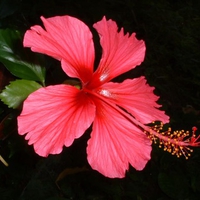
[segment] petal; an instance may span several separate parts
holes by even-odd
[[[51,86],[44,88],[42,88],[33,93],[25,100],[22,112],[18,119],[18,131],[21,136],[27,133],[25,139],[29,140],[29,144],[33,144],[34,146],[35,152],[42,156],[46,156],[49,154],[57,154],[62,151],[63,145],[67,146],[71,145],[75,138],[79,138],[91,124],[94,119],[95,113],[95,107],[88,97],[83,92],[72,86],[66,85],[59,85],[55,86]]]
[[[145,45],[143,41],[136,38],[134,32],[130,37],[128,33],[125,36],[123,28],[118,32],[118,28],[116,23],[114,21],[110,20],[107,21],[105,17],[102,20],[93,25],[99,34],[100,38],[100,42],[102,47],[103,52],[101,61],[97,70],[95,73],[93,80],[94,88],[98,84],[107,82],[115,77],[132,69],[141,64],[144,59],[145,53]]]
[[[39,26],[34,26],[29,30],[25,33],[24,40],[24,46],[31,47],[32,51],[46,54],[55,58],[62,61],[62,66],[64,71],[71,77],[75,77],[80,79],[84,82],[88,81],[91,77],[93,71],[94,55],[94,46],[91,33],[88,27],[81,21],[73,17],[67,16],[55,16],[57,17],[47,18],[41,17],[44,24],[46,30]]]
[[[126,80],[122,83],[116,83],[110,82],[105,84],[99,89],[98,93],[99,93],[104,96],[107,97],[116,104],[123,108],[133,115],[136,119],[143,123],[149,123],[156,120],[161,121],[165,123],[169,123],[169,118],[165,113],[165,112],[158,109],[161,106],[156,103],[159,97],[157,96],[153,93],[154,87],[150,87],[146,82],[145,78],[143,77],[139,77],[141,78],[129,79]]]
[[[93,130],[91,134],[91,138],[88,142],[87,152],[88,156],[88,161],[93,169],[97,170],[105,176],[112,178],[116,177],[121,178],[125,176],[125,172],[129,167],[129,162],[136,170],[142,170],[150,158],[151,148],[151,142],[143,132],[116,110],[102,102],[97,102],[97,112],[96,117],[93,124]]]

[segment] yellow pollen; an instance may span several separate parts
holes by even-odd
[[[154,144],[159,144],[159,148],[162,148],[173,155],[176,155],[179,159],[179,157],[183,156],[187,159],[192,155],[190,154],[194,151],[189,147],[194,146],[192,147],[200,146],[200,136],[196,137],[195,133],[197,129],[196,127],[193,127],[192,137],[190,132],[189,131],[181,130],[172,131],[171,127],[165,128],[163,123],[161,122],[152,122],[150,126],[150,127],[149,131],[144,131],[145,134],[147,134],[148,138],[151,139]]]

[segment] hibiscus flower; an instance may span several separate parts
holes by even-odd
[[[102,51],[102,57],[97,69],[94,72],[94,65],[95,53],[92,34],[88,27],[82,21],[70,16],[55,16],[57,17],[47,18],[41,17],[45,28],[36,25],[26,32],[24,38],[24,47],[30,47],[33,52],[43,53],[61,61],[61,65],[63,70],[69,77],[79,79],[81,84],[78,86],[64,84],[47,86],[39,89],[28,96],[24,103],[22,111],[18,119],[18,131],[20,135],[26,134],[25,138],[30,145],[33,144],[35,152],[41,156],[47,157],[50,154],[60,154],[64,146],[69,147],[75,139],[81,137],[88,128],[92,126],[91,138],[89,139],[87,149],[87,159],[92,168],[98,171],[108,177],[124,177],[130,163],[137,170],[142,170],[150,159],[151,149],[151,141],[144,130],[150,130],[145,124],[158,120],[162,121],[165,123],[169,121],[169,117],[162,111],[157,108],[161,107],[155,102],[159,99],[153,92],[154,88],[148,85],[144,77],[124,80],[122,83],[111,82],[112,79],[134,68],[143,62],[145,54],[145,45],[143,41],[136,38],[135,33],[131,35],[125,34],[123,28],[118,31],[117,25],[114,21],[104,18],[93,26],[99,34]]]

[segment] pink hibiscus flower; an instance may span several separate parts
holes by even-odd
[[[152,130],[144,124],[150,123],[155,120],[159,120],[165,123],[169,121],[169,117],[162,111],[157,108],[161,107],[155,102],[159,99],[153,92],[154,88],[148,85],[144,77],[132,79],[128,79],[121,83],[110,82],[113,78],[134,68],[144,60],[145,52],[145,43],[141,40],[137,40],[134,33],[133,35],[125,34],[122,28],[118,33],[118,28],[115,22],[104,18],[93,25],[100,37],[100,43],[102,47],[102,56],[98,68],[94,72],[94,60],[95,54],[92,34],[87,26],[81,21],[73,17],[67,16],[57,16],[46,19],[41,16],[45,29],[38,25],[34,26],[24,34],[24,47],[31,47],[32,51],[43,53],[53,57],[61,61],[62,68],[69,77],[78,78],[81,84],[79,89],[74,86],[65,84],[50,86],[39,89],[31,94],[24,102],[23,109],[18,119],[18,130],[20,135],[26,134],[25,139],[29,140],[29,143],[34,145],[35,152],[41,156],[47,156],[50,154],[59,154],[62,150],[64,146],[68,147],[73,143],[74,139],[79,138],[92,124],[92,130],[87,149],[88,161],[92,168],[98,171],[108,177],[124,177],[130,163],[137,170],[142,170],[150,158],[151,148],[151,141],[152,135],[159,137],[156,129]],[[168,141],[165,136],[161,136],[161,141]],[[145,131],[151,133],[148,137]]]

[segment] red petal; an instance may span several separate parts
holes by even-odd
[[[24,46],[31,47],[33,51],[46,54],[62,61],[62,65],[63,69],[69,76],[78,78],[85,82],[89,81],[91,77],[93,71],[94,55],[94,47],[91,33],[88,27],[81,21],[73,17],[67,16],[55,16],[57,17],[47,18],[41,17],[44,24],[46,30],[39,26],[34,26],[29,30],[25,33],[24,40]]]
[[[165,123],[169,122],[169,117],[162,111],[157,108],[161,107],[155,102],[160,98],[153,93],[154,87],[150,87],[146,82],[145,78],[143,77],[139,77],[141,78],[136,78],[132,80],[130,79],[125,80],[123,83],[115,83],[111,82],[104,84],[98,92],[102,95],[109,98],[114,103],[120,106],[125,109],[130,113],[138,120],[143,123],[149,123],[153,121],[157,120],[161,121]]]
[[[97,112],[96,117],[93,124],[93,130],[91,134],[91,138],[88,142],[87,152],[88,156],[88,161],[93,169],[97,170],[105,176],[113,178],[117,177],[121,178],[125,176],[125,172],[129,167],[129,162],[136,170],[142,170],[150,158],[151,148],[151,142],[143,132],[133,124],[129,121],[115,109],[103,103],[97,102]]]
[[[21,136],[27,133],[25,139],[29,140],[29,144],[34,144],[34,148],[37,153],[42,156],[46,156],[49,154],[57,154],[62,151],[63,145],[67,146],[71,145],[75,138],[79,138],[91,124],[94,119],[95,113],[95,107],[88,97],[84,93],[72,86],[64,85],[59,85],[55,86],[51,86],[44,88],[42,88],[33,93],[25,100],[22,112],[18,119],[18,131]]]
[[[130,70],[141,64],[144,59],[145,53],[145,43],[141,40],[137,40],[134,32],[130,37],[129,34],[124,35],[123,27],[118,33],[118,28],[116,23],[114,21],[110,20],[107,21],[105,17],[103,19],[94,25],[94,27],[98,32],[100,36],[100,42],[103,50],[103,54],[98,68],[94,76],[94,82],[93,80],[94,88],[98,84],[104,83],[112,79],[117,76]]]

